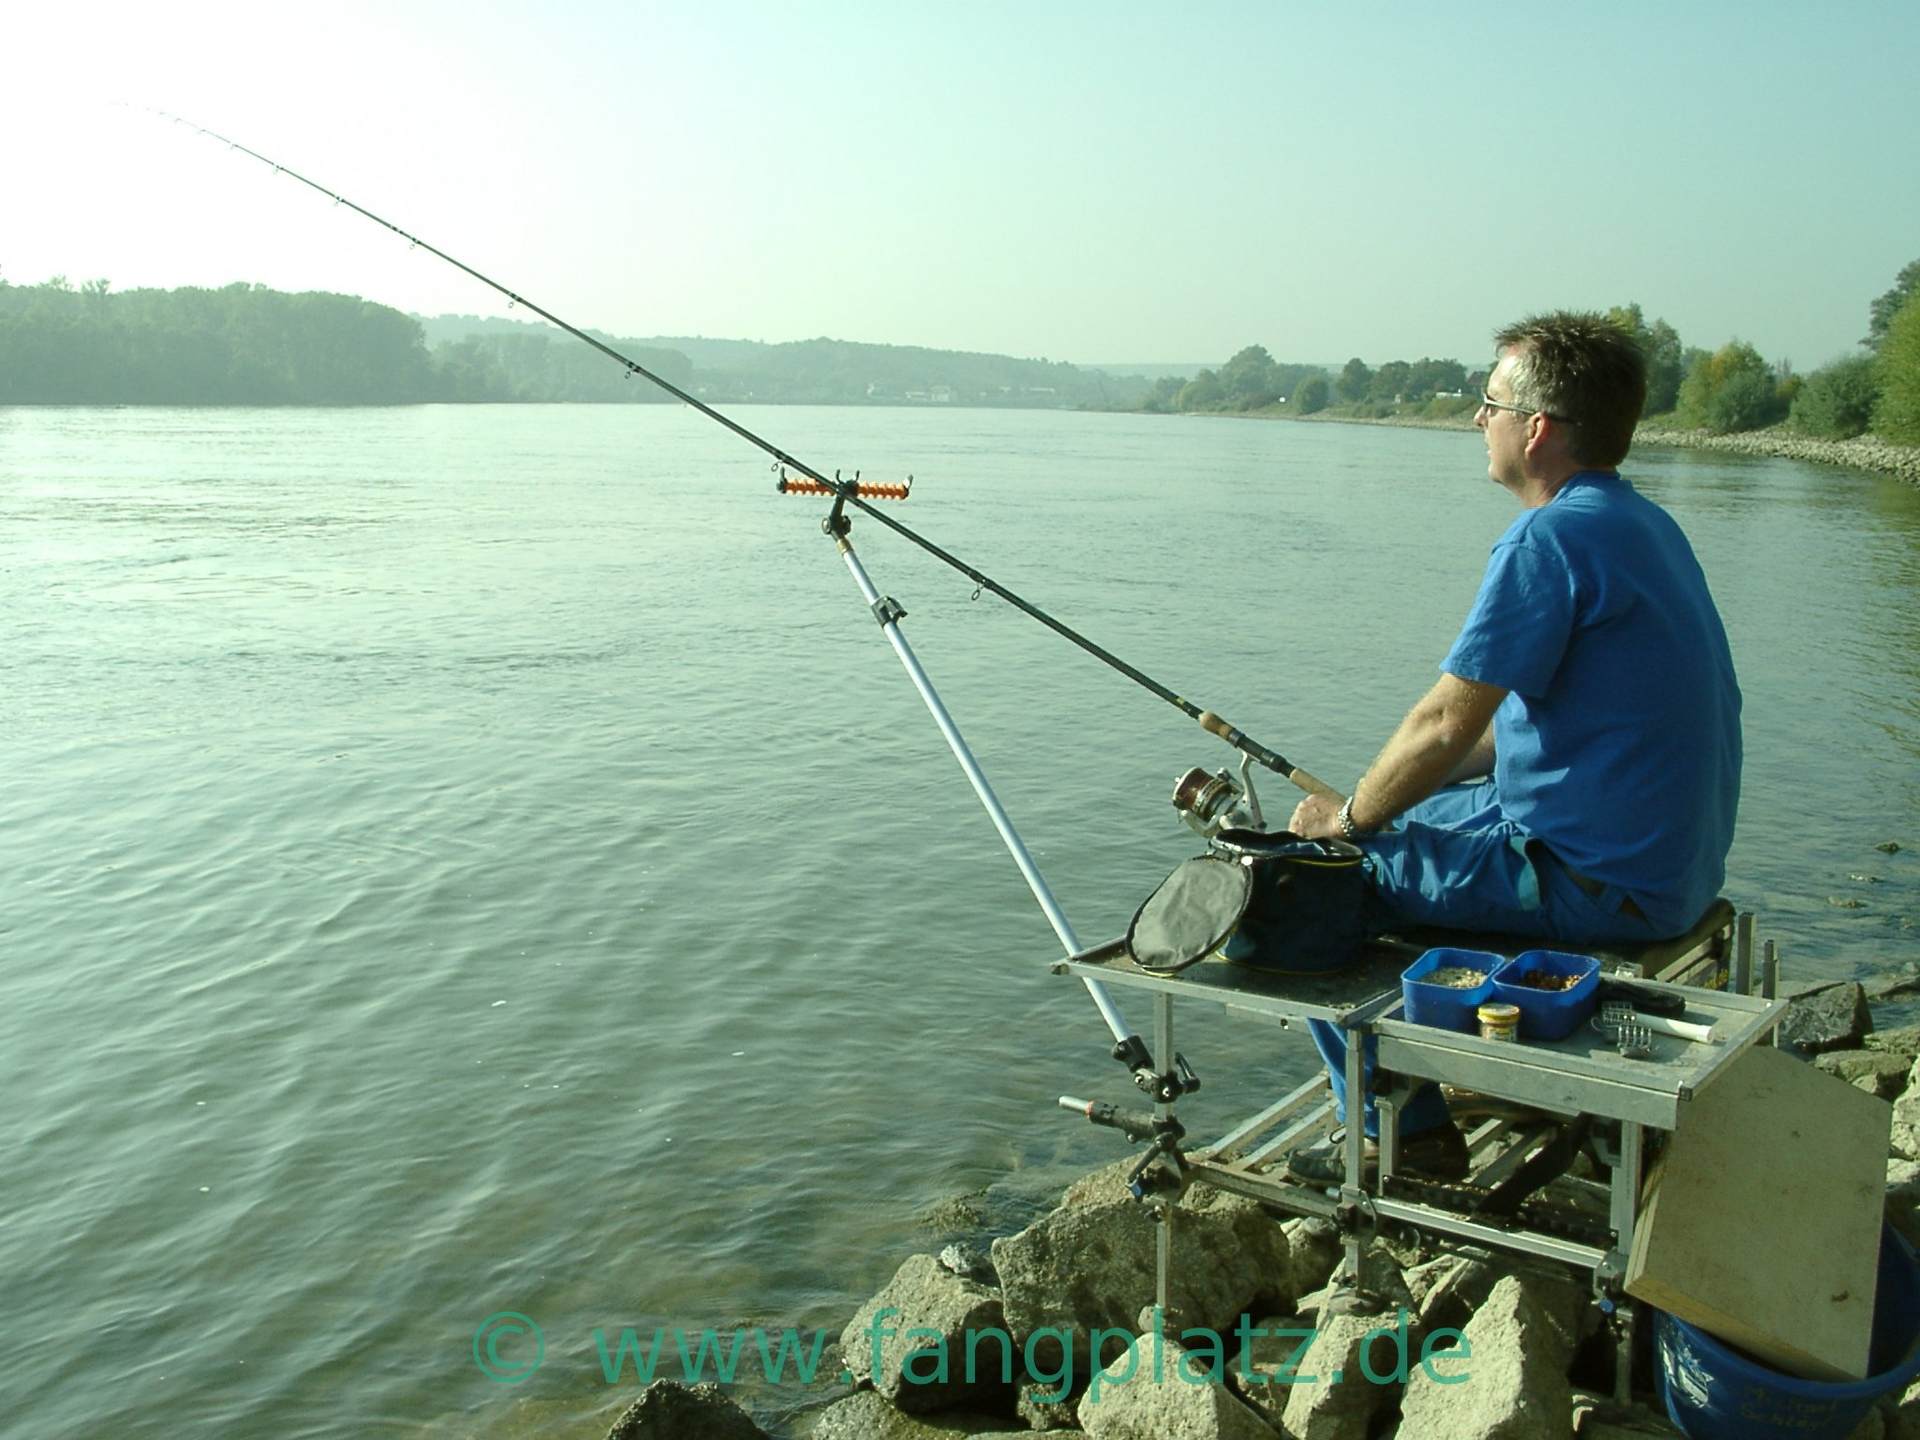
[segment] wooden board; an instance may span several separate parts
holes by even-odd
[[[1862,1380],[1867,1371],[1892,1106],[1771,1046],[1756,1046],[1735,1060],[1706,1091],[1685,1105],[1635,1232],[1624,1289],[1631,1294],[1795,1377],[1831,1381]]]

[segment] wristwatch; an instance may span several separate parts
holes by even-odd
[[[1359,833],[1352,817],[1353,796],[1349,795],[1340,808],[1337,815],[1337,824],[1344,839],[1350,843],[1357,842]]]

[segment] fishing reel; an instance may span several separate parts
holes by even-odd
[[[1225,768],[1210,773],[1197,765],[1177,778],[1171,803],[1187,825],[1203,837],[1210,839],[1224,829],[1264,830],[1261,807],[1252,780],[1250,758],[1244,755],[1240,758],[1238,779]]]

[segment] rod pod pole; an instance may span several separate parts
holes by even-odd
[[[1082,945],[904,635],[898,623],[905,613],[896,601],[879,595],[846,534],[829,521],[825,527],[860,591],[960,765],[1052,928],[1070,956],[1082,951]],[[1126,1047],[1134,1038],[1103,984],[1093,978],[1081,977],[1118,1047]]]

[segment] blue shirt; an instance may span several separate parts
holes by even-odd
[[[1573,476],[1545,506],[1523,512],[1494,546],[1478,597],[1441,669],[1510,692],[1494,714],[1496,792],[1502,812],[1577,872],[1628,891],[1660,934],[1680,933],[1703,913],[1722,885],[1735,822],[1741,767],[1740,695],[1724,629],[1698,562],[1674,519],[1613,472],[1588,471]]]

